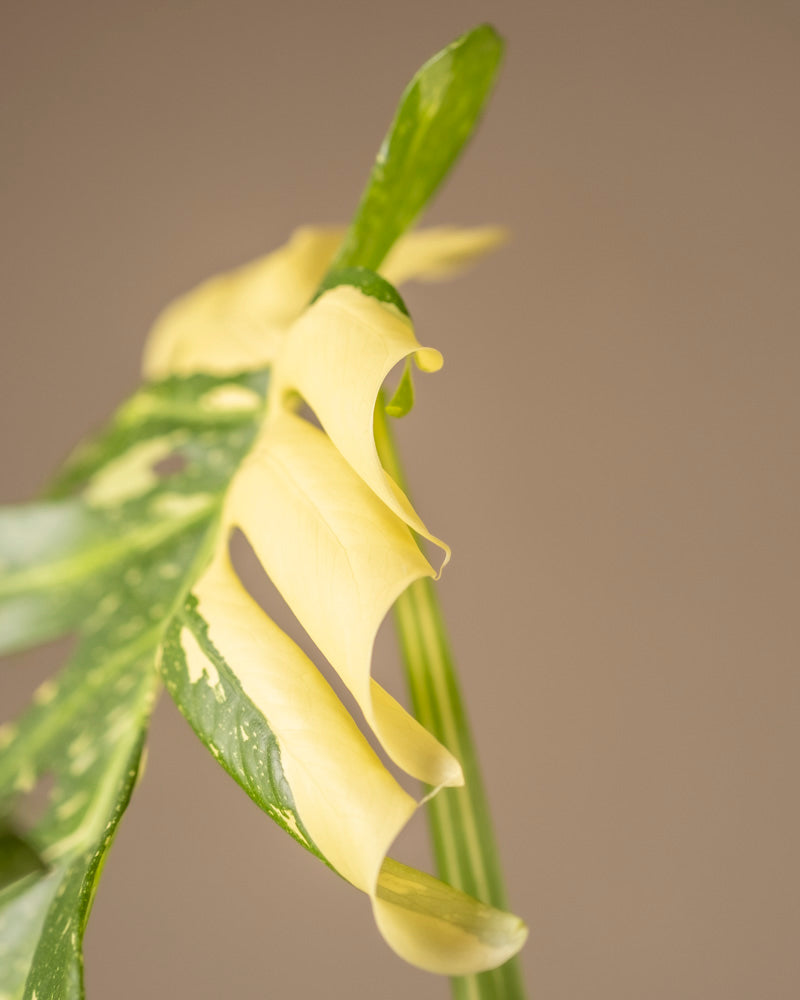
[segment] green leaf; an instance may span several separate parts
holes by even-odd
[[[110,522],[99,512],[95,512],[79,499],[58,502],[48,502],[0,509],[0,558],[2,562],[0,581],[0,652],[10,652],[57,636],[75,627],[98,601],[103,593],[103,569],[113,564],[123,540]]]
[[[137,778],[149,716],[159,685],[156,654],[206,559],[227,483],[255,437],[264,404],[266,375],[257,373],[224,379],[199,376],[146,385],[121,408],[108,430],[77,452],[64,469],[54,493],[63,494],[81,484],[81,494],[0,512],[0,556],[5,570],[0,582],[0,620],[9,625],[12,646],[75,629],[80,637],[76,652],[62,674],[40,686],[23,718],[0,729],[0,815],[12,814],[21,797],[49,774],[54,782],[45,814],[23,837],[9,834],[0,838],[0,871],[14,870],[23,840],[48,868],[45,872],[32,864],[0,892],[0,997],[54,997],[75,1000],[83,996],[81,944],[100,870]],[[175,465],[171,475],[161,475],[154,466],[164,457]]]
[[[14,742],[4,751],[0,773],[0,793],[9,799],[49,772],[55,781],[47,812],[27,837],[49,868],[45,874],[33,872],[0,894],[0,995],[11,997],[58,997],[70,1000],[83,996],[81,943],[99,872],[137,777],[145,729],[156,690],[153,656],[157,637],[152,630],[107,657],[93,640],[82,645],[69,668],[46,688],[47,708],[41,700],[14,726]]]
[[[323,280],[312,300],[312,304],[328,291],[344,285],[348,285],[381,302],[395,306],[404,316],[410,316],[405,303],[396,288],[379,274],[364,267],[352,267],[329,272]],[[413,408],[414,392],[410,359],[406,359],[400,381],[390,401],[386,406],[386,413],[397,418],[404,416]]]
[[[180,529],[179,525],[162,518],[151,522],[131,512],[121,519],[117,509],[108,512],[93,509],[81,498],[0,510],[0,535],[13,534],[14,545],[5,545],[6,537],[0,538],[0,553],[18,555],[29,543],[30,560],[9,567],[0,580],[0,652],[9,652],[52,638],[78,627],[106,601],[120,562],[133,551],[151,548]],[[180,521],[180,527],[207,514],[209,509],[199,507]],[[40,544],[43,539],[52,540],[50,549]]]
[[[324,857],[315,846],[296,809],[293,796],[282,767],[280,750],[276,737],[263,713],[245,692],[239,677],[209,637],[209,623],[199,614],[197,597],[189,595],[184,606],[173,618],[164,639],[160,667],[167,687],[180,710],[211,753],[257,805],[304,847],[324,861]],[[205,678],[192,678],[183,644],[188,633],[209,661]],[[209,673],[213,673],[215,684],[209,683]]]
[[[25,877],[46,871],[46,865],[30,842],[11,825],[4,821],[0,821],[0,894]]]
[[[404,92],[393,122],[383,142],[355,216],[330,271],[361,265],[376,271],[392,245],[420,214],[448,173],[473,131],[492,88],[503,54],[503,42],[491,26],[483,25],[466,34],[439,52],[418,71]]]
[[[251,437],[263,404],[266,375],[258,374],[223,380],[202,375],[147,385],[123,405],[108,430],[75,452],[55,481],[50,493],[58,499],[28,505],[0,508],[0,653],[11,652],[55,637],[81,625],[106,599],[121,562],[136,552],[148,550],[192,524],[207,520],[218,504],[242,449],[236,443]],[[237,393],[247,406],[220,407],[221,393]],[[181,471],[162,479],[157,471],[159,461],[174,461]],[[80,496],[67,495],[79,486],[84,487]]]
[[[346,285],[357,288],[365,294],[382,302],[395,306],[406,316],[410,316],[405,303],[396,288],[384,278],[376,272],[364,267],[349,267],[338,270],[331,270],[324,278],[311,301],[315,302],[321,295],[334,288]]]

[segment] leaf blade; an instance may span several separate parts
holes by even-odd
[[[5,575],[6,598],[21,596],[38,593],[46,603],[48,582],[70,580],[80,595],[84,617],[78,622],[62,616],[61,625],[79,625],[80,644],[66,669],[40,687],[23,718],[0,728],[0,812],[5,815],[21,795],[47,773],[55,775],[52,800],[29,836],[49,868],[47,874],[20,878],[0,896],[0,996],[55,997],[82,999],[82,939],[101,868],[134,786],[152,704],[160,684],[155,658],[166,627],[207,560],[210,538],[214,538],[225,485],[256,434],[266,383],[260,374],[259,405],[241,409],[243,384],[256,376],[234,378],[194,378],[146,386],[122,407],[107,429],[69,463],[61,486],[66,494],[83,484],[83,493],[52,501],[21,515],[33,524],[56,511],[56,529],[71,518],[88,530],[71,532],[56,553],[62,563],[47,562],[51,546],[38,543],[35,529],[4,547],[8,564],[18,572]],[[173,433],[179,427],[182,468],[175,474],[119,499],[119,488],[131,486],[125,474],[110,480],[108,471],[132,452]],[[96,508],[90,502],[104,478],[118,493]],[[132,483],[141,483],[140,469],[133,469]]]
[[[457,39],[431,58],[416,74],[404,92],[393,122],[382,144],[359,206],[330,270],[359,266],[377,270],[392,245],[415,220],[435,193],[472,134],[491,90],[502,58],[504,45],[496,31],[490,25],[482,25]]]
[[[416,803],[385,770],[347,712],[312,662],[261,610],[243,588],[226,557],[218,559],[202,577],[164,648],[161,668],[169,689],[202,741],[253,800],[304,847],[370,897],[379,929],[391,946],[408,961],[430,971],[452,974],[479,971],[503,961],[520,947],[527,932],[519,918],[486,906],[432,877],[386,858],[386,852],[415,810]]]

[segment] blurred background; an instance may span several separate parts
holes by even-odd
[[[800,987],[800,810],[798,806],[798,416],[800,8],[795,0],[699,0],[693,3],[577,2],[205,2],[69,3],[5,0],[0,9],[1,501],[32,497],[57,462],[136,385],[144,335],[162,305],[198,280],[280,245],[297,224],[347,221],[404,84],[422,61],[462,31],[489,18],[509,41],[506,68],[480,132],[425,221],[458,224],[503,223],[514,240],[458,283],[404,288],[421,340],[445,353],[444,372],[418,381],[418,406],[399,428],[415,499],[428,524],[451,543],[454,556],[440,587],[482,758],[514,907],[532,927],[523,959],[531,998],[542,1000],[790,1000]],[[155,716],[147,772],[111,852],[86,939],[88,998],[331,996],[445,999],[448,983],[405,966],[380,941],[365,898],[328,873],[268,821],[211,759],[165,695]],[[0,674],[0,717],[15,714],[66,649],[63,643],[8,661]],[[398,694],[403,685],[389,634],[381,637],[379,673]],[[418,816],[400,851],[425,862],[425,822]]]

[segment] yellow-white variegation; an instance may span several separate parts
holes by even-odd
[[[371,677],[372,651],[378,627],[398,596],[416,579],[438,575],[415,541],[415,534],[435,544],[446,563],[450,549],[429,531],[401,489],[383,469],[374,443],[373,414],[382,384],[393,367],[411,358],[422,371],[435,371],[443,363],[439,352],[419,345],[410,320],[400,310],[349,285],[337,285],[308,305],[335,252],[341,233],[302,228],[283,249],[231,273],[211,279],[167,309],[153,328],[143,365],[148,379],[271,367],[270,395],[257,440],[235,475],[226,496],[216,551],[194,587],[184,622],[162,654],[162,669],[183,671],[192,690],[205,685],[219,706],[236,697],[244,704],[236,750],[209,736],[209,746],[233,774],[237,769],[225,754],[242,753],[257,734],[252,718],[262,718],[271,748],[270,777],[274,791],[265,808],[294,836],[371,899],[377,925],[394,951],[416,966],[451,975],[465,975],[498,966],[521,948],[527,930],[518,918],[485,905],[427,875],[386,858],[389,847],[418,805],[387,770],[310,658],[261,609],[241,584],[229,558],[228,539],[239,528],[300,623],[348,688],[388,757],[407,773],[436,789],[463,783],[459,762]],[[381,270],[389,281],[445,276],[498,242],[499,231],[435,229],[411,234],[399,242]],[[298,396],[314,411],[322,430],[298,414]]]

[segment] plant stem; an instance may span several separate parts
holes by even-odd
[[[488,803],[477,756],[435,587],[429,578],[414,583],[400,596],[394,607],[395,622],[414,711],[418,719],[461,761],[466,784],[461,788],[443,789],[428,803],[427,812],[438,872],[444,881],[500,909],[509,909]],[[524,1000],[524,985],[517,957],[493,971],[451,979],[454,1000]],[[375,438],[385,469],[408,495],[407,483],[381,397],[375,411]]]
[[[393,123],[379,153],[358,209],[327,277],[348,268],[367,268],[375,272],[393,244],[420,214],[449,171],[472,132],[493,85],[503,53],[503,41],[489,25],[481,25],[449,45],[420,68],[403,95]],[[466,783],[462,789],[443,789],[429,804],[428,814],[438,872],[446,882],[498,908],[507,909],[506,895],[485,792],[438,600],[430,579],[415,583],[395,602],[394,615],[416,718],[460,759]],[[519,961],[514,959],[487,973],[451,979],[455,1000],[525,1000]],[[380,394],[375,415],[375,438],[384,466],[408,496],[404,475]]]

